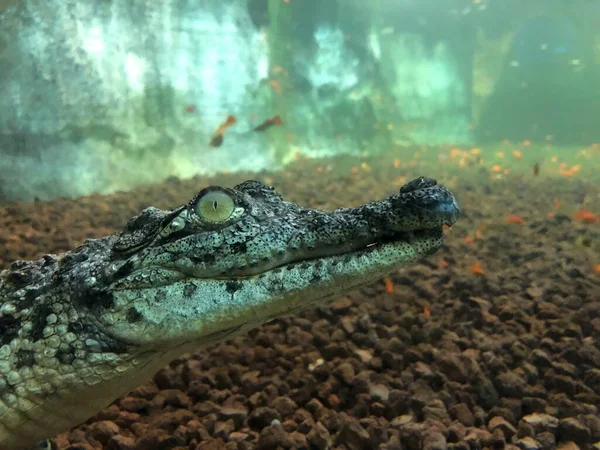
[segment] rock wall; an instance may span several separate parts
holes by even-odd
[[[276,168],[300,151],[310,156],[381,151],[398,142],[428,144],[467,142],[471,137],[465,132],[468,121],[463,105],[468,102],[468,91],[450,51],[442,44],[433,56],[426,59],[415,35],[409,40],[383,36],[379,56],[369,42],[369,30],[355,30],[347,19],[332,20],[336,8],[327,8],[327,14],[314,13],[288,49],[287,67],[279,67],[273,57],[273,39],[282,39],[285,26],[273,33],[274,27],[257,23],[247,1],[165,0],[153,2],[139,0],[77,1],[26,0],[10,3],[0,16],[0,196],[5,200],[43,198],[123,189],[175,175],[182,177],[228,170]],[[224,144],[216,149],[207,145],[213,132],[230,113],[236,116],[239,122],[226,133]],[[390,123],[415,120],[430,123],[418,133],[413,130],[404,142]],[[285,125],[264,133],[251,133],[252,127],[275,114],[281,115]]]

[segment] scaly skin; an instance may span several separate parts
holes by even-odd
[[[451,193],[432,179],[419,178],[404,186],[398,194],[354,208],[339,209],[329,212],[305,208],[285,201],[272,188],[252,180],[230,189],[209,186],[187,204],[166,212],[150,207],[129,221],[121,233],[88,242],[61,256],[47,255],[34,262],[17,261],[0,275],[0,449],[7,450],[21,449],[77,425],[141,383],[180,354],[243,333],[263,323],[322,302],[375,280],[435,252],[443,242],[443,225],[455,223],[459,210]]]

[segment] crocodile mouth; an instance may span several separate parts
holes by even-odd
[[[342,251],[337,251],[333,249],[322,250],[309,255],[287,260],[280,264],[272,264],[261,267],[245,267],[230,271],[226,274],[208,276],[185,267],[148,266],[134,271],[113,286],[113,290],[132,289],[138,289],[164,286],[184,280],[200,280],[205,279],[227,281],[235,279],[249,279],[288,269],[308,269],[316,265],[328,265],[333,267],[342,264],[349,264],[375,252],[383,253],[397,249],[402,249],[402,254],[406,255],[410,253],[415,256],[408,258],[406,262],[420,259],[436,252],[442,244],[444,235],[442,227],[430,228],[396,232],[387,235],[381,236],[376,240]]]
[[[417,229],[410,231],[403,231],[391,233],[389,235],[383,236],[379,239],[373,242],[366,245],[363,249],[368,249],[370,248],[401,241],[402,242],[409,243],[417,239],[435,235],[439,232],[442,231],[442,227],[436,227],[434,228]]]

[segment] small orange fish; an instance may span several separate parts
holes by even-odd
[[[274,118],[264,120],[262,123],[254,128],[253,131],[257,132],[261,132],[264,131],[272,126],[278,126],[283,125],[283,123],[279,115],[277,115],[273,117]]]
[[[515,215],[510,215],[505,218],[505,222],[509,224],[514,224],[521,225],[525,223],[525,221],[522,217]]]
[[[219,147],[222,145],[225,131],[231,126],[235,124],[237,120],[233,115],[229,115],[225,121],[220,125],[214,133],[209,143],[210,146],[215,147]]]
[[[600,264],[596,264],[594,267],[594,271],[598,274],[600,275]]]
[[[575,213],[573,217],[577,220],[582,222],[583,223],[590,224],[600,222],[600,217],[595,215],[595,214],[590,211],[585,209],[581,209]]]
[[[476,262],[472,265],[471,270],[471,271],[473,274],[482,275],[485,273],[482,267],[480,262]]]
[[[450,265],[449,264],[445,259],[441,259],[443,260],[440,260],[439,265],[440,268],[446,268]]]
[[[533,145],[531,144],[533,143],[529,140],[524,140],[522,143],[523,146],[526,147]]]
[[[522,159],[523,157],[522,153],[518,150],[515,150],[512,152],[514,157],[518,159]]]
[[[424,307],[424,308],[423,312],[426,317],[430,317],[431,316],[431,312],[430,307],[427,303]]]
[[[385,287],[387,295],[388,294],[392,294],[393,292],[393,288],[394,288],[392,280],[389,278],[384,278]]]

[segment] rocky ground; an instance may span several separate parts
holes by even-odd
[[[573,178],[549,178],[514,175],[495,176],[482,166],[442,170],[380,159],[364,162],[347,159],[325,163],[301,161],[282,173],[222,175],[218,182],[229,185],[252,176],[273,184],[290,200],[324,209],[361,203],[389,194],[414,175],[434,176],[453,190],[461,204],[463,216],[447,234],[446,246],[426,261],[323,307],[274,322],[235,340],[175,360],[149,381],[78,428],[55,438],[60,449],[152,450],[157,449],[436,449],[600,449],[600,221],[576,213],[583,208],[600,214],[600,186]],[[67,250],[86,238],[101,236],[119,229],[130,216],[149,204],[167,208],[185,201],[212,180],[198,178],[190,181],[174,180],[127,194],[0,207],[0,265],[5,268],[12,260]]]

